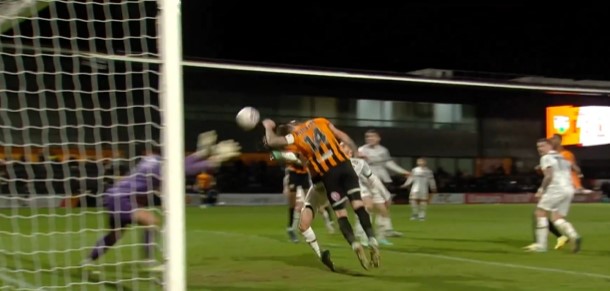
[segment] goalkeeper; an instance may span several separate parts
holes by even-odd
[[[144,254],[148,262],[154,263],[153,254],[153,239],[154,233],[158,232],[160,223],[158,218],[153,212],[137,207],[136,196],[149,194],[160,187],[161,157],[158,152],[150,151],[131,171],[129,175],[118,181],[105,193],[104,205],[108,212],[109,232],[100,239],[84,263],[85,267],[89,266],[101,256],[121,238],[126,226],[135,224],[147,227],[144,233]],[[199,135],[197,151],[185,158],[185,175],[193,176],[203,171],[218,167],[223,162],[240,155],[240,145],[232,140],[226,140],[216,144],[217,136],[215,131],[209,131]],[[164,269],[162,265],[155,267],[160,271]]]

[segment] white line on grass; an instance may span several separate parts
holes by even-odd
[[[387,248],[382,251],[406,255],[441,259],[475,264],[492,266],[508,268],[530,270],[544,272],[566,274],[570,275],[590,277],[610,280],[610,275],[599,274],[595,273],[582,272],[551,268],[522,265],[509,263],[505,263],[472,259],[453,256],[429,254],[423,253],[411,253],[392,250]],[[236,236],[256,238],[278,242],[278,240],[263,236],[233,232],[198,230],[197,230],[194,232],[215,234],[229,236]],[[332,244],[324,244],[333,247],[341,247],[346,245]]]

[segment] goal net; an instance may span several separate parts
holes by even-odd
[[[139,161],[144,150],[160,144],[161,121],[158,83],[160,71],[157,43],[158,4],[156,0],[114,0],[102,1],[80,0],[0,0],[0,173],[0,274],[0,290],[129,290],[154,290],[160,288],[164,276],[146,269],[163,258],[158,240],[144,241],[141,229],[131,226],[116,245],[92,264],[84,265],[97,243],[109,230],[109,213],[103,205],[103,193],[113,182],[128,174],[130,169]],[[139,197],[138,203],[159,210],[159,199],[151,192]]]

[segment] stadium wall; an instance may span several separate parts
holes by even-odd
[[[440,205],[447,204],[531,204],[537,201],[533,193],[522,193],[518,194],[512,193],[435,193],[430,195],[430,204]],[[75,202],[79,201],[84,204],[84,199],[60,196],[37,196],[29,198],[16,199],[10,196],[0,196],[0,208],[68,208],[82,206]],[[255,206],[286,205],[285,196],[281,194],[221,194],[218,198],[218,205],[241,206]],[[576,194],[572,203],[595,203],[602,202],[602,196],[601,192],[596,192],[589,194]],[[196,207],[201,205],[200,194],[186,194],[185,201],[188,206]],[[97,198],[87,200],[91,207],[102,207],[103,204],[99,196]]]

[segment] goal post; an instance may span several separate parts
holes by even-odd
[[[0,0],[0,188],[0,219],[7,222],[0,227],[0,290],[103,290],[108,287],[120,290],[186,290],[185,262],[184,197],[184,145],[180,0],[91,1],[87,0]],[[142,240],[141,227],[132,226],[123,233],[122,239],[95,263],[100,276],[92,278],[83,264],[109,230],[109,211],[104,205],[103,192],[142,158],[142,146],[161,145],[163,155],[161,200],[163,206],[150,208],[164,215],[164,241],[156,240],[152,243],[156,250],[155,259],[166,263],[165,274],[145,271],[150,259],[141,254],[150,244]],[[159,206],[157,197],[148,192],[142,204]]]
[[[161,0],[161,17],[160,26],[161,38],[160,47],[162,63],[161,78],[161,94],[164,122],[163,140],[165,145],[165,158],[166,162],[163,173],[165,177],[173,177],[170,179],[166,179],[162,191],[165,195],[166,209],[167,239],[166,250],[167,254],[166,281],[169,290],[181,291],[186,290],[185,231],[185,200],[183,194],[185,190],[185,175],[175,175],[175,173],[184,173],[184,131],[182,50],[180,0]]]

